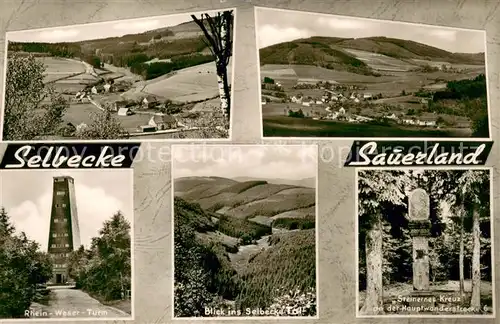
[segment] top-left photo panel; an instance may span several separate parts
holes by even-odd
[[[233,60],[235,9],[225,9],[216,11],[198,12],[48,28],[7,32],[5,50],[1,140],[8,141],[129,140],[231,140],[231,126]]]

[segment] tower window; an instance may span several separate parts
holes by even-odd
[[[68,233],[64,233],[64,237],[68,237]]]
[[[69,244],[65,244],[65,247],[69,247]]]
[[[65,205],[63,202],[62,207],[66,207],[66,203]]]
[[[56,217],[54,220],[54,223],[58,223],[59,221]]]
[[[60,196],[64,196],[66,194],[65,191],[58,191],[57,190],[56,195]]]

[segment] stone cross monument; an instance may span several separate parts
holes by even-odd
[[[411,233],[413,244],[413,286],[415,291],[424,291],[429,290],[429,255],[428,238],[430,235],[430,222],[429,218],[430,214],[430,201],[429,196],[425,190],[419,188],[411,192],[409,196],[409,212]]]
[[[435,301],[432,292],[430,292],[429,269],[429,250],[428,239],[430,235],[430,201],[428,193],[424,190],[419,188],[412,191],[409,196],[409,207],[410,229],[410,233],[412,237],[413,247],[413,291],[412,296],[421,298],[415,299],[415,302],[409,303],[413,306],[434,306]]]

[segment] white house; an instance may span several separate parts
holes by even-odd
[[[144,97],[142,101],[144,107],[149,107],[149,105],[155,105],[158,101],[156,97],[152,95],[147,95],[149,96]]]
[[[97,89],[94,85],[91,90],[92,94],[98,94],[98,93]]]
[[[323,101],[318,101],[320,100],[316,101],[316,104],[319,105],[323,104]]]
[[[111,85],[107,83],[103,86],[105,92],[108,93],[106,92],[110,92]]]
[[[399,119],[398,118],[393,112],[391,115],[385,116],[385,118],[395,120]]]
[[[263,100],[261,101],[261,105],[266,105],[267,102]]]
[[[364,122],[373,120],[373,119],[368,117],[362,116],[357,115],[356,118],[357,121]]]
[[[148,125],[154,127],[158,130],[174,129],[177,128],[177,121],[174,116],[168,115],[153,115],[150,120],[149,119]]]
[[[310,103],[308,102],[303,102],[302,105],[305,106],[309,107],[310,105]]]
[[[372,95],[370,93],[366,93],[363,95],[363,99],[368,99],[372,98]]]
[[[339,110],[339,114],[344,115],[346,112],[344,108],[342,106]]]
[[[119,116],[127,116],[132,114],[131,110],[128,108],[119,108],[118,113]]]
[[[355,103],[359,103],[361,101],[357,98],[355,98],[354,101]]]

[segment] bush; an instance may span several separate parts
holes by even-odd
[[[314,288],[307,289],[305,292],[298,289],[287,290],[282,288],[281,289],[277,289],[278,297],[274,298],[273,302],[270,307],[270,310],[275,314],[283,316],[316,316],[317,310],[316,292]]]
[[[300,109],[297,111],[289,110],[288,115],[289,117],[300,118],[304,118],[305,116],[302,110]]]
[[[264,77],[264,83],[267,84],[275,84],[275,83],[274,79],[268,77]]]

